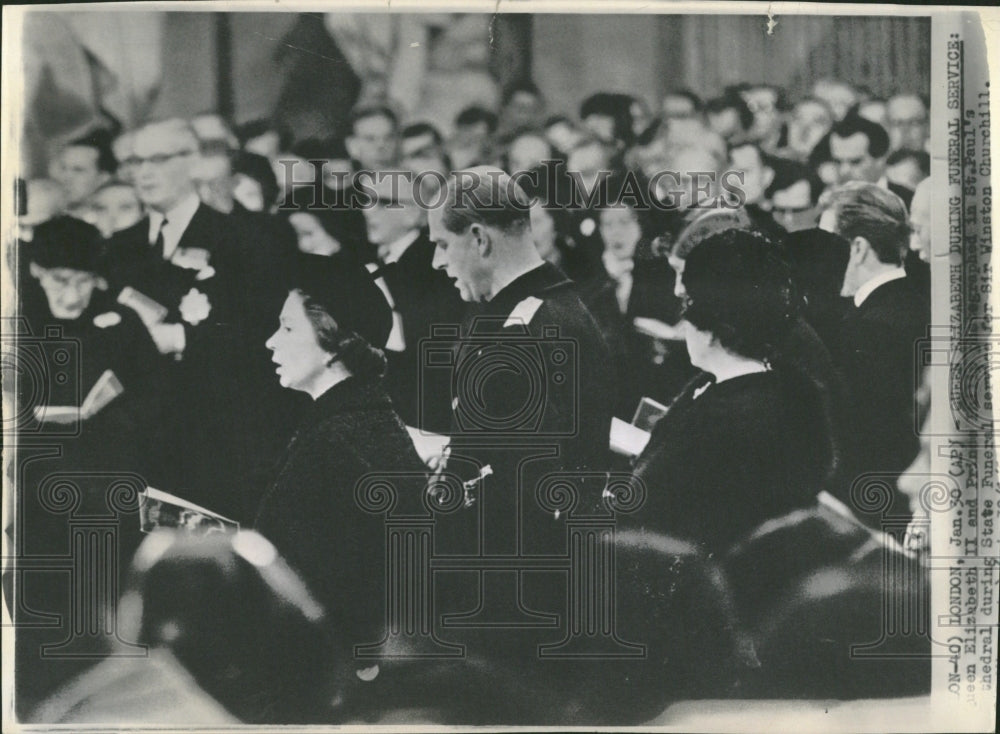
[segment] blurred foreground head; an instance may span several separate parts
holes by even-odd
[[[214,534],[197,536],[160,530],[145,539],[133,561],[131,582],[121,601],[121,619],[126,637],[152,648],[168,650],[204,690],[241,721],[249,723],[284,723],[329,720],[330,706],[336,692],[334,664],[338,657],[324,631],[325,612],[298,576],[279,555],[271,543],[255,532],[243,531],[234,535]]]

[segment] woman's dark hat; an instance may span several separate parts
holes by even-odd
[[[288,281],[288,290],[299,290],[329,313],[341,328],[351,330],[363,338],[373,347],[384,348],[392,327],[392,312],[384,295],[365,267],[349,259],[305,254],[300,254],[297,259],[297,266]]]

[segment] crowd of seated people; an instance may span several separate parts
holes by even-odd
[[[880,638],[882,552],[920,567],[920,535],[883,527],[884,516],[909,517],[919,505],[904,475],[922,451],[913,428],[922,418],[915,349],[930,319],[928,102],[907,89],[881,100],[844,81],[823,79],[798,100],[773,85],[741,83],[708,100],[688,89],[673,89],[652,111],[643,99],[614,91],[591,95],[575,110],[551,110],[529,80],[510,85],[496,110],[469,107],[448,131],[398,116],[390,103],[356,107],[346,139],[302,139],[261,119],[237,124],[213,113],[152,121],[130,130],[98,129],[55,148],[48,177],[19,182],[17,239],[5,250],[17,289],[17,336],[44,345],[72,344],[68,381],[20,368],[15,384],[19,438],[61,448],[19,472],[20,551],[50,555],[70,552],[67,515],[53,514],[48,475],[81,472],[82,503],[89,513],[107,511],[105,476],[125,474],[241,524],[229,541],[171,535],[167,551],[148,538],[136,558],[142,642],[157,650],[159,684],[216,723],[368,723],[391,709],[421,708],[431,721],[449,723],[644,723],[681,697],[909,695],[929,690],[929,665],[856,663],[850,646]],[[457,574],[433,573],[433,633],[468,650],[458,661],[408,648],[385,616],[394,596],[382,575],[401,562],[386,543],[386,513],[434,514],[434,552],[469,559],[561,556],[575,516],[614,517],[619,533],[594,542],[615,550],[619,644],[644,643],[647,655],[546,661],[536,655],[568,613],[566,570],[468,563]],[[54,633],[34,627],[18,637],[18,714],[55,724],[117,716],[113,691],[82,662],[53,667],[36,654]],[[642,399],[664,410],[646,425],[646,443],[612,452],[612,423],[633,423]],[[143,542],[136,507],[120,513],[119,563],[123,570]],[[67,592],[52,581],[24,588],[23,609],[63,609]],[[245,612],[286,627],[287,650],[236,619]],[[151,703],[131,720],[174,722],[171,707]],[[389,507],[365,480],[380,473],[395,478]],[[108,659],[108,680],[130,677],[132,668]],[[309,662],[292,677],[291,649]],[[156,583],[193,600],[186,608]],[[223,641],[206,632],[230,621]],[[359,656],[358,646],[378,647],[381,656]],[[902,654],[921,653],[922,637]]]

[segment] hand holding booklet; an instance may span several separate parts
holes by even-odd
[[[651,432],[655,424],[667,411],[667,407],[648,397],[643,397],[638,406],[632,422],[628,423],[616,417],[612,418],[611,428],[609,438],[609,447],[615,453],[633,458],[638,457],[645,448],[650,438]]]
[[[103,372],[85,398],[81,406],[40,405],[33,408],[36,421],[67,424],[91,418],[124,392],[124,388],[112,370],[108,369]]]
[[[239,531],[240,527],[239,523],[174,495],[148,486],[140,495],[139,514],[141,531],[148,533],[160,528],[184,529],[197,534],[205,534],[219,532],[229,534]]]

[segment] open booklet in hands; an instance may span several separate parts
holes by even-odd
[[[640,401],[635,414],[630,424],[616,417],[612,418],[609,440],[610,449],[615,453],[632,458],[636,458],[641,454],[649,440],[653,426],[668,411],[667,407],[648,397],[643,397]]]
[[[98,413],[116,398],[124,392],[124,388],[119,380],[112,370],[108,369],[103,372],[89,392],[80,406],[39,405],[34,407],[34,417],[40,422],[47,422],[63,424],[73,423],[91,418]]]
[[[148,486],[140,495],[139,514],[141,532],[149,533],[161,528],[183,529],[199,534],[205,534],[218,532],[230,534],[240,531],[239,523],[174,495]]]

